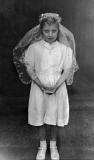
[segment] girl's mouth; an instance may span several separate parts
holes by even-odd
[[[51,37],[47,38],[50,40],[53,40],[53,38]]]

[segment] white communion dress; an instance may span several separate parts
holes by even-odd
[[[31,44],[25,52],[25,54],[24,61],[27,68],[36,72],[36,74],[43,85],[50,87],[54,86],[60,77],[63,70],[66,70],[71,68],[72,64],[72,49],[64,45],[57,41],[51,44],[48,43],[43,40],[40,41],[33,44]],[[54,125],[61,126],[67,125],[69,121],[69,102],[67,90],[65,81],[54,94],[49,94],[42,92],[40,88],[32,81],[29,98],[28,115],[28,124],[36,126],[40,126],[44,124]]]

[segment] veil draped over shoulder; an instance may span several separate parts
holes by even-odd
[[[22,82],[22,83],[27,84],[31,83],[31,81],[32,81],[27,72],[26,69],[24,62],[24,58],[25,52],[29,46],[29,45],[33,44],[33,43],[41,40],[42,38],[40,32],[40,25],[38,25],[36,26],[27,32],[25,35],[16,46],[13,50],[13,61],[16,67],[17,71],[19,75],[19,77]],[[77,63],[76,60],[75,43],[74,37],[72,33],[65,27],[61,24],[59,24],[59,41],[69,47],[73,50],[73,60],[72,67],[70,71],[69,75],[66,81],[67,85],[71,85],[73,82],[73,81],[74,74],[78,69],[79,68]]]

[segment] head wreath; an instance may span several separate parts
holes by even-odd
[[[51,17],[56,19],[59,24],[61,21],[61,16],[60,18],[59,14],[53,13],[43,13],[45,14],[41,14],[39,18],[39,22],[41,22],[43,19]]]
[[[27,84],[31,83],[31,80],[29,76],[26,71],[26,68],[24,62],[24,58],[25,52],[29,45],[32,44],[37,41],[40,41],[42,38],[40,34],[40,25],[38,25],[36,26],[27,32],[26,34],[16,46],[13,50],[13,60],[16,67],[17,71],[19,75],[20,80],[25,84]],[[43,21],[41,20],[45,18],[43,17],[49,17],[49,16],[57,18],[57,19],[59,23],[59,41],[69,47],[73,50],[73,61],[71,70],[69,76],[66,81],[68,85],[70,85],[74,82],[73,81],[74,74],[78,69],[79,68],[77,63],[76,60],[75,43],[74,37],[72,33],[65,27],[60,23],[61,19],[58,14],[52,13],[45,13],[47,14],[42,14],[40,17],[40,21]]]

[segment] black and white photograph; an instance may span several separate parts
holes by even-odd
[[[0,0],[0,160],[94,160],[94,0],[8,0]]]

